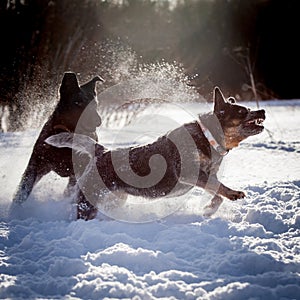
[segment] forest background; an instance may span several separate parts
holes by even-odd
[[[37,103],[47,103],[49,99],[57,96],[57,88],[64,72],[70,70],[79,74],[81,82],[99,73],[105,80],[104,89],[130,77],[136,68],[144,65],[164,63],[177,66],[184,74],[187,84],[194,87],[200,94],[208,98],[214,86],[219,85],[226,93],[243,100],[285,99],[300,98],[297,75],[300,65],[300,46],[297,40],[300,30],[299,15],[300,1],[294,0],[121,0],[104,1],[95,0],[0,0],[0,31],[1,39],[0,72],[0,104],[9,106],[10,114],[10,130],[17,130],[24,127],[20,117],[28,107],[28,102],[32,107]]]

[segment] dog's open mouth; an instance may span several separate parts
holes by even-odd
[[[253,119],[246,122],[246,125],[252,126],[253,125],[261,127],[263,127],[263,125],[264,119],[262,118],[255,118],[257,119]]]
[[[258,117],[252,117],[252,118],[245,121],[243,125],[244,131],[247,132],[248,135],[252,135],[257,134],[263,131],[264,129],[263,123],[265,120],[266,119],[260,116]]]

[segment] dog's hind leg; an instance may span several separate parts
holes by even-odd
[[[98,210],[98,209],[87,201],[82,191],[80,190],[78,191],[77,202],[77,219],[90,220],[94,219],[96,217]]]

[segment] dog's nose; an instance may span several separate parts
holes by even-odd
[[[263,109],[259,110],[253,112],[256,116],[258,118],[265,119],[265,110]]]
[[[262,117],[263,119],[267,118],[265,116],[265,110],[263,109],[258,111],[259,113]]]

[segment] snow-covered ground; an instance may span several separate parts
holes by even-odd
[[[244,142],[225,158],[220,174],[222,182],[235,189],[242,189],[248,194],[247,198],[236,202],[225,201],[217,213],[211,218],[207,219],[202,216],[202,209],[207,200],[202,191],[196,189],[189,195],[180,210],[161,220],[138,224],[111,220],[100,215],[97,219],[87,222],[69,219],[72,209],[70,200],[62,195],[66,180],[51,174],[42,180],[26,203],[19,218],[8,217],[8,207],[27,162],[38,131],[30,131],[15,133],[1,133],[0,138],[0,180],[1,184],[0,205],[0,299],[7,299],[227,299],[300,299],[300,118],[300,101],[281,102],[269,101],[260,104],[266,111],[267,119],[265,123],[267,131]],[[108,146],[111,142],[111,130],[103,129],[99,133],[103,142]],[[123,138],[128,141],[130,135],[124,133]]]

